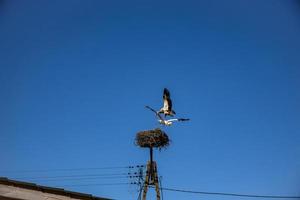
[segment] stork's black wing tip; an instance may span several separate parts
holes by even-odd
[[[170,97],[170,93],[168,89],[166,88],[164,88],[163,94],[165,95],[163,96]]]
[[[189,121],[191,119],[187,118],[179,118],[178,121]]]
[[[156,113],[158,112],[152,108],[151,107],[146,105],[145,108],[146,108]]]

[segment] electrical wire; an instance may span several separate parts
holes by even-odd
[[[55,187],[78,187],[93,186],[108,186],[123,185],[129,185],[132,183],[97,183],[93,184],[80,184],[64,185],[60,185]]]
[[[127,178],[125,179],[132,178],[136,178],[139,176],[116,176],[114,177],[87,177],[71,178],[55,179],[35,179],[35,181],[41,181],[45,182],[46,180],[46,182],[57,181],[66,181],[83,180],[89,180],[106,179],[123,179]]]
[[[143,176],[144,175],[137,172],[129,172],[127,173],[121,173],[103,174],[77,174],[67,175],[49,176],[43,176],[25,177],[14,177],[14,179],[22,180],[27,179],[34,181],[39,180],[59,180],[64,179],[83,178],[116,178],[120,177],[135,178]]]
[[[47,179],[60,178],[64,178],[81,177],[93,177],[97,176],[101,177],[114,176],[127,175],[131,175],[131,173],[112,173],[108,174],[81,174],[75,175],[77,174],[70,175],[66,175],[50,176],[39,176],[31,177],[33,176],[29,177],[16,177],[16,179]]]
[[[161,200],[165,199],[163,197],[163,192],[162,187],[163,189],[162,182],[162,176],[159,177],[159,182],[161,193]]]
[[[93,170],[100,170],[117,169],[130,169],[135,168],[144,167],[144,165],[132,165],[128,166],[120,166],[102,167],[89,167],[83,168],[66,168],[48,169],[44,169],[26,170],[1,170],[0,172],[3,173],[3,172],[8,173],[27,173],[44,172],[49,172],[66,171],[76,171]]]
[[[141,195],[144,187],[144,182],[143,182],[139,190],[139,194],[137,200],[140,200],[141,199]]]
[[[292,196],[274,195],[262,195],[246,194],[232,193],[214,192],[197,191],[187,190],[179,189],[169,188],[163,187],[162,190],[175,192],[190,193],[197,194],[212,195],[229,196],[241,197],[258,198],[265,198],[282,199],[300,199],[300,196]],[[150,186],[153,187],[155,186]]]

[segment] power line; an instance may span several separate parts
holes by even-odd
[[[144,181],[139,189],[139,194],[137,200],[140,200],[141,199],[141,195],[144,187]]]
[[[75,178],[59,179],[37,179],[34,181],[46,181],[48,182],[51,181],[49,182],[54,181],[68,181],[83,180],[90,180],[105,179],[119,179],[130,178],[125,176],[121,177],[121,176],[119,177],[87,177]]]
[[[114,176],[127,175],[131,175],[131,173],[113,173],[109,174],[81,174],[75,175],[77,174],[71,175],[67,175],[51,176],[44,176],[28,177],[16,177],[16,179],[47,179],[60,178],[64,178],[81,177],[93,177],[97,176],[101,177]]]
[[[144,165],[131,165],[127,166],[120,166],[102,167],[95,167],[71,168],[66,168],[48,169],[44,169],[26,170],[1,170],[0,172],[3,173],[3,172],[10,173],[28,173],[35,172],[50,172],[67,171],[76,171],[93,170],[101,170],[118,169],[131,169],[135,168],[144,167]]]
[[[98,183],[94,184],[80,184],[64,185],[60,185],[56,187],[73,187],[77,186],[75,187],[88,186],[108,186],[123,185],[129,185],[132,183]]]
[[[46,182],[53,181],[66,181],[83,180],[89,180],[106,179],[119,179],[136,178],[139,176],[116,176],[112,177],[85,177],[71,178],[55,179],[33,179],[36,181],[48,181]]]
[[[241,197],[258,198],[265,198],[282,199],[300,199],[300,196],[292,196],[274,195],[262,195],[244,194],[232,193],[214,192],[197,191],[187,190],[179,189],[169,188],[163,187],[162,190],[169,191],[177,192],[188,193],[198,194],[211,195],[229,196]]]
[[[144,175],[138,172],[128,172],[126,173],[118,173],[100,174],[78,174],[66,175],[48,176],[33,176],[27,177],[29,176],[17,177],[13,177],[16,179],[28,179],[32,180],[43,179],[43,180],[48,179],[52,180],[53,179],[73,178],[84,177],[100,177],[98,178],[104,177],[102,178],[111,177],[115,177],[120,176],[118,177],[124,176],[129,178],[140,177]]]

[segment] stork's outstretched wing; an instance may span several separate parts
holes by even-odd
[[[163,119],[159,113],[152,108],[148,106],[144,106],[156,114],[156,115],[160,120],[164,120]]]
[[[191,119],[185,118],[179,118],[178,121],[189,121]]]
[[[174,118],[174,119],[165,120],[170,122],[177,121],[188,121],[191,119],[181,118],[177,118],[179,119]]]

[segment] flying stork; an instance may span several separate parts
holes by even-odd
[[[156,115],[159,119],[158,120],[159,123],[166,126],[170,126],[172,125],[174,121],[187,121],[190,119],[183,118],[179,118],[167,119],[169,120],[163,119],[163,118],[160,114],[160,113],[156,111],[152,108],[148,106],[144,106],[147,108],[156,114]]]
[[[162,113],[166,116],[164,117],[168,116],[166,115],[173,116],[176,114],[174,110],[172,110],[172,101],[170,97],[170,93],[168,89],[166,88],[164,88],[163,95],[163,106],[158,112],[158,113]]]

